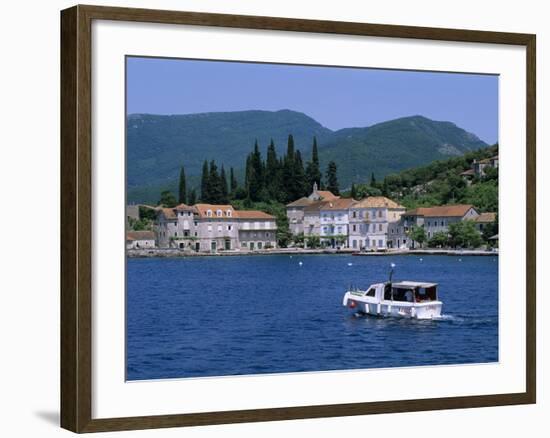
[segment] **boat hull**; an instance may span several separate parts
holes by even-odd
[[[378,302],[373,302],[346,294],[343,304],[355,313],[386,317],[397,317],[417,319],[436,319],[441,317],[442,307],[442,302],[438,301],[425,302],[421,303],[395,302],[386,301]]]

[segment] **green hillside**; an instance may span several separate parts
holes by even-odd
[[[241,180],[244,173],[243,164],[256,139],[264,153],[269,142],[273,138],[278,155],[282,155],[286,148],[288,135],[293,134],[297,149],[302,151],[303,159],[309,159],[313,137],[317,137],[321,167],[325,169],[329,161],[334,160],[338,167],[338,177],[342,188],[350,187],[352,182],[361,183],[368,181],[373,172],[377,178],[405,169],[418,166],[440,159],[461,155],[469,151],[487,146],[484,142],[450,122],[438,122],[419,116],[398,119],[363,128],[349,128],[336,131],[329,130],[305,114],[288,110],[276,111],[249,111],[166,116],[131,114],[127,121],[127,177],[129,202],[156,202],[162,190],[169,189],[175,191],[180,165],[185,166],[189,187],[198,187],[203,161],[213,159],[227,168],[234,167],[237,177]]]

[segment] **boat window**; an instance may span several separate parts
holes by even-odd
[[[418,288],[411,289],[413,288],[393,288],[393,300],[395,301],[412,302],[414,301],[415,293],[415,289],[417,289]]]
[[[432,287],[419,289],[418,293],[417,294],[417,301],[433,301],[437,300],[437,296],[436,287],[434,286]]]
[[[373,287],[374,288],[370,288],[367,293],[366,296],[373,297],[375,296],[375,291],[377,290]]]

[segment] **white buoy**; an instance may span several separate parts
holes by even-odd
[[[303,264],[302,260],[301,262],[300,260],[299,265],[302,266]]]
[[[458,261],[461,262],[462,260],[460,257]]]
[[[422,262],[423,260],[423,258],[420,258],[419,261]]]
[[[352,263],[350,262],[346,265],[351,266],[352,266]]]

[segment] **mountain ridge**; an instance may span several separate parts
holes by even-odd
[[[476,136],[448,121],[435,121],[421,115],[408,116],[382,122],[365,127],[354,127],[331,130],[306,114],[287,109],[277,111],[255,110],[165,115],[135,113],[127,116],[127,186],[129,202],[154,202],[161,190],[168,189],[175,190],[180,165],[185,166],[189,186],[198,186],[203,160],[216,160],[219,166],[234,167],[238,175],[242,174],[245,159],[257,140],[264,159],[267,146],[273,138],[279,156],[286,152],[288,133],[293,135],[296,147],[306,160],[310,156],[313,136],[317,139],[322,170],[331,159],[338,164],[338,174],[342,187],[350,186],[352,182],[365,182],[373,172],[378,179],[391,173],[447,157],[461,155],[469,151],[489,146]]]

